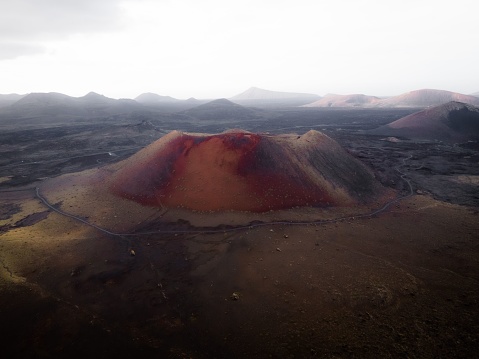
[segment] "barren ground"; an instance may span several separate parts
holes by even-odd
[[[292,225],[272,225],[213,233],[159,233],[152,235],[109,235],[50,209],[36,197],[34,189],[37,185],[58,209],[82,216],[110,229],[130,229],[129,234],[147,229],[192,231],[220,223],[219,215],[196,214],[191,225],[182,221],[171,223],[170,213],[151,213],[149,219],[132,226],[137,217],[129,216],[131,223],[116,223],[112,208],[86,208],[79,199],[62,197],[62,187],[50,188],[40,178],[99,166],[104,157],[74,157],[83,150],[71,145],[72,158],[60,148],[75,140],[83,145],[88,137],[90,154],[102,143],[103,154],[146,144],[153,135],[166,129],[130,132],[123,137],[122,129],[108,130],[97,136],[83,129],[72,134],[36,139],[33,131],[29,140],[13,142],[6,148],[6,136],[2,141],[0,212],[0,333],[3,354],[7,357],[149,357],[192,358],[256,357],[301,358],[404,357],[419,358],[474,357],[479,349],[479,242],[478,198],[479,154],[472,146],[448,146],[438,143],[387,142],[378,137],[362,135],[356,131],[380,120],[379,115],[359,125],[352,123],[365,114],[351,115],[350,125],[338,124],[325,126],[328,132],[352,153],[373,168],[382,183],[405,195],[408,187],[395,168],[403,170],[416,193],[372,217],[350,219],[326,224]],[[293,219],[327,217],[327,213],[304,209],[296,209],[284,214],[267,214],[263,222],[278,217]],[[247,214],[228,213],[229,223],[242,223],[251,219]],[[309,110],[303,124],[299,121],[294,125],[299,133],[313,121]],[[276,133],[294,131],[277,122]],[[36,145],[40,152],[21,150]],[[36,164],[35,154],[42,154],[41,164]],[[106,154],[104,162],[119,160]],[[121,144],[128,137],[132,142]]]

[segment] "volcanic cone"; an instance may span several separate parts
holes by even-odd
[[[213,135],[184,133],[176,131],[171,132],[129,158],[110,167],[111,175],[108,181],[108,188],[116,195],[149,206],[185,208],[190,210],[209,211],[233,210],[259,212],[302,206],[347,206],[374,200],[382,189],[370,170],[346,152],[337,142],[317,131],[310,131],[302,136],[294,135],[280,135],[256,134],[239,130],[235,130]]]

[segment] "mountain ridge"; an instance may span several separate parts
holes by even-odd
[[[425,107],[441,105],[451,101],[457,101],[470,104],[477,106],[479,105],[479,98],[472,96],[444,90],[430,89],[421,89],[408,92],[381,100],[378,104],[378,106],[385,107]]]

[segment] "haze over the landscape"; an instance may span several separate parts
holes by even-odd
[[[250,1],[155,1],[87,0],[79,2],[51,0],[40,2],[31,0],[15,1],[1,0],[0,5],[0,93],[60,92],[73,96],[82,96],[92,91],[114,98],[134,98],[145,91],[185,99],[190,97],[203,98],[231,97],[252,86],[280,91],[312,93],[323,96],[327,93],[390,96],[421,88],[442,89],[467,94],[479,91],[479,73],[476,68],[479,58],[479,48],[475,45],[479,39],[479,27],[474,10],[477,4],[471,0],[459,0],[454,3],[428,0],[419,1],[385,2],[374,0],[336,2],[300,0],[254,2]]]

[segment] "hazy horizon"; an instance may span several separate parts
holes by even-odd
[[[70,94],[57,91],[41,92],[13,93],[0,93],[0,95],[7,96],[12,95],[16,95],[25,96],[29,94],[40,93],[55,93],[69,96],[75,98],[80,98],[92,93],[109,98],[116,99],[135,100],[141,95],[147,94],[158,95],[164,97],[170,97],[176,100],[186,100],[194,98],[194,99],[211,101],[219,99],[232,99],[235,95],[239,95],[255,87],[253,86],[248,89],[232,96],[228,97],[222,96],[206,98],[207,97],[198,97],[192,96],[189,98],[177,98],[173,96],[168,95],[167,93],[163,94],[154,93],[150,92],[143,92],[131,97],[111,97],[101,93],[94,91],[90,91],[86,93],[78,95],[70,95]],[[394,97],[418,90],[427,90],[450,91],[446,89],[412,89],[402,93],[386,95],[367,94],[361,93],[350,94],[328,93],[323,94],[305,93],[304,91],[300,91],[297,93],[303,93],[306,95],[318,95],[320,99],[330,95],[334,96],[363,95],[377,97],[385,99]],[[260,90],[264,90],[268,92],[283,92],[271,89],[258,89]],[[477,94],[467,94],[461,93],[465,95],[477,96]],[[291,93],[286,91],[283,93]]]
[[[409,91],[427,88],[470,94],[479,91],[479,49],[474,45],[479,39],[479,24],[475,19],[475,1],[459,0],[453,4],[429,0],[389,3],[373,0],[332,2],[300,0],[254,2],[250,1],[155,1],[87,0],[80,2],[52,0],[43,1],[41,5],[32,0],[9,2],[0,0],[0,93],[58,92],[77,97],[92,91],[113,98],[134,98],[146,92],[183,99],[192,97],[206,99],[234,96],[253,86],[272,91],[313,93],[322,96],[328,93],[347,94],[359,93],[377,96],[393,96]]]

